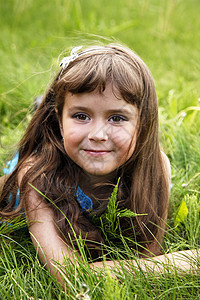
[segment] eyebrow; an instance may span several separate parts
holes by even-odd
[[[106,113],[111,114],[124,114],[131,115],[134,113],[128,109],[124,108],[121,109],[112,109],[106,110]],[[85,106],[74,106],[68,109],[69,112],[76,110],[84,111],[86,110],[90,112],[92,110],[89,107]]]
[[[115,113],[122,114],[126,114],[130,115],[131,114],[132,116],[132,112],[128,109],[124,109],[126,108],[122,109],[115,109],[107,110],[108,113],[113,114],[117,114]]]
[[[68,109],[70,111],[68,112],[75,110],[81,110],[79,111],[84,110],[89,110],[91,109],[86,106],[73,106]]]

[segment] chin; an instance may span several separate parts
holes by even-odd
[[[86,173],[90,176],[101,177],[105,176],[106,177],[112,175],[110,176],[114,176],[116,169],[114,170],[108,170],[96,169],[94,170],[85,170]]]
[[[89,172],[91,171],[87,172],[87,173],[93,176],[105,176],[109,174],[108,172],[104,172],[100,170],[95,170],[97,171],[93,171]]]

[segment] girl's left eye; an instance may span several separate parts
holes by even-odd
[[[116,123],[119,123],[123,121],[127,121],[127,118],[123,116],[119,115],[115,115],[111,117],[110,116],[109,121]]]

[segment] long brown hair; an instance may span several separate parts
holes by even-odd
[[[74,196],[81,170],[68,156],[64,149],[59,124],[62,114],[66,93],[76,94],[85,92],[89,93],[98,90],[101,94],[109,83],[113,87],[113,91],[117,91],[125,101],[137,106],[139,113],[137,140],[133,155],[124,165],[119,168],[118,173],[122,182],[118,199],[120,207],[126,207],[137,213],[146,214],[132,220],[135,228],[138,243],[150,244],[156,238],[161,241],[161,234],[159,228],[164,228],[164,220],[167,214],[169,194],[168,183],[166,172],[158,140],[158,108],[157,97],[152,76],[146,65],[134,52],[123,46],[110,44],[106,46],[98,46],[90,47],[82,51],[74,61],[70,62],[69,66],[58,73],[33,117],[19,146],[19,161],[14,172],[8,179],[1,194],[1,209],[0,216],[7,218],[15,216],[19,213],[30,189],[29,182],[37,188],[55,204],[59,209],[49,202],[55,213],[55,220],[59,231],[69,240],[68,234],[74,235],[68,221],[72,224],[75,233],[79,236],[80,232],[83,238],[87,237],[87,241],[103,242],[100,231],[92,224],[80,207]],[[18,188],[17,179],[19,172],[31,157],[34,162],[23,177],[20,187],[20,206],[14,210],[16,194]],[[127,218],[121,221],[122,228],[130,228],[130,223]],[[61,209],[69,221],[64,218],[60,211]],[[12,191],[12,202],[8,199]]]

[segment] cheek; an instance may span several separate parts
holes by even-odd
[[[78,147],[79,142],[77,141],[79,140],[77,134],[75,134],[72,132],[64,132],[64,147],[65,151],[72,160],[74,160],[76,155],[76,151]]]
[[[120,148],[127,149],[131,147],[133,146],[131,145],[135,145],[135,139],[136,133],[134,129],[134,132],[129,130],[129,128],[116,128],[116,130],[112,132],[112,139],[116,146]]]
[[[136,130],[132,131],[128,130],[129,128],[124,129],[123,127],[122,129],[118,130],[113,137],[113,141],[115,145],[119,152],[119,154],[124,161],[125,158],[125,161],[129,159],[132,155],[135,149],[136,141]]]
[[[65,149],[68,148],[70,148],[78,144],[80,139],[80,134],[79,132],[69,131],[68,132],[64,132],[64,143]]]
[[[129,145],[129,147],[127,147],[127,151],[126,149],[127,153],[128,159],[131,157],[134,152],[136,144],[136,137],[134,136]]]
[[[81,144],[84,139],[86,135],[86,133],[82,130],[81,130],[75,126],[73,127],[71,127],[66,130],[64,128],[64,136],[63,134],[64,140],[64,146],[67,153],[76,147],[77,147]]]

